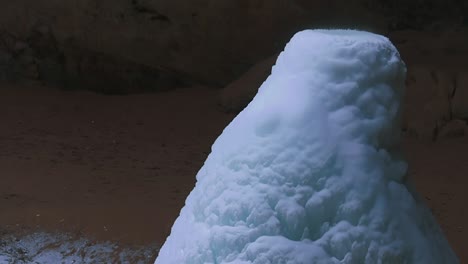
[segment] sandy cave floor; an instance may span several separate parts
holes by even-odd
[[[99,257],[108,257],[113,262],[152,263],[159,247],[168,235],[172,224],[195,182],[195,176],[209,152],[212,143],[234,116],[222,112],[217,105],[217,90],[201,87],[186,88],[165,93],[118,96],[106,96],[84,91],[64,91],[33,85],[0,85],[0,261],[26,262],[46,249],[63,252],[70,262],[84,260],[99,263]],[[468,263],[467,239],[468,223],[468,194],[465,190],[468,182],[468,136],[460,138],[448,139],[434,143],[427,143],[405,138],[404,146],[410,165],[410,175],[421,195],[431,208],[462,263]],[[23,241],[43,240],[48,246],[28,250]],[[6,252],[12,257],[1,259]]]

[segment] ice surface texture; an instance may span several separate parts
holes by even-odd
[[[296,34],[281,53],[267,80],[263,83],[254,99],[224,130],[212,147],[212,151],[197,176],[197,181],[156,260],[156,264],[241,263],[286,263],[290,264],[333,263],[458,263],[458,261],[430,212],[405,183],[406,165],[399,152],[400,121],[400,106],[403,94],[406,69],[396,49],[386,37],[366,32],[347,30],[306,30]]]
[[[102,263],[143,264],[151,260],[156,245],[148,245],[144,247],[123,247],[110,242],[100,242],[89,240],[78,234],[51,233],[39,232],[29,232],[25,235],[16,234],[18,236],[0,231],[0,264],[77,264],[81,263],[92,264]]]

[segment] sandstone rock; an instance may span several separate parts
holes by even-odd
[[[0,12],[0,30],[6,30],[22,38],[29,36],[32,29],[44,36],[52,32],[60,49],[68,39],[74,39],[80,48],[121,58],[154,68],[162,67],[185,73],[195,79],[223,86],[237,78],[252,65],[261,59],[280,50],[293,34],[301,29],[315,27],[340,27],[361,28],[386,34],[390,23],[400,23],[398,28],[410,28],[413,23],[422,28],[426,23],[453,17],[455,13],[461,10],[457,0],[440,1],[430,0],[424,9],[411,9],[415,4],[400,0],[397,4],[386,1],[352,0],[348,1],[280,0],[194,0],[185,2],[166,0],[155,1],[147,0],[116,0],[46,1],[18,0],[3,3]]]
[[[149,91],[162,91],[183,86],[189,83],[183,74],[160,67],[150,66],[130,60],[124,57],[86,49],[77,45],[73,38],[60,45],[51,29],[47,25],[39,24],[32,28],[31,32],[23,39],[19,39],[10,34],[0,34],[0,80],[18,81],[29,80],[39,80],[43,83],[69,89],[82,88],[109,94],[122,94]]]
[[[27,79],[30,80],[35,80],[39,79],[40,75],[40,73],[38,67],[36,58],[32,55],[32,53],[30,49],[25,49],[23,52],[16,56],[14,60],[14,65],[11,67],[16,67],[16,75],[17,73],[16,79],[21,80]]]
[[[15,81],[25,79],[37,79],[38,74],[33,53],[29,45],[24,41],[18,39],[11,34],[4,33],[0,33],[0,80]]]
[[[456,0],[430,0],[418,1],[394,0],[390,2],[386,0],[370,0],[366,2],[373,6],[373,11],[379,11],[387,16],[389,20],[389,28],[398,30],[405,29],[413,29],[420,30],[428,28],[433,28],[437,24],[446,23],[449,25],[453,25],[460,22],[460,16],[462,16],[466,10],[464,4]]]
[[[17,43],[17,38],[11,33],[4,31],[0,31],[0,48],[9,52],[13,52]]]
[[[4,81],[8,80],[8,73],[11,62],[11,54],[9,54],[6,50],[0,49],[0,81]]]
[[[26,42],[22,41],[18,40],[20,41],[16,41],[14,45],[13,50],[16,53],[20,53],[30,48],[28,44]]]
[[[396,46],[406,64],[410,66],[418,66],[423,65],[427,68],[438,69],[448,69],[456,71],[458,69],[466,68],[466,59],[468,56],[468,28],[455,31],[418,31],[412,30],[398,31],[390,33],[389,37]]]
[[[463,70],[465,71],[460,70],[456,75],[455,89],[453,93],[452,104],[452,113],[455,118],[468,119],[468,70]]]
[[[404,119],[403,127],[409,135],[426,140],[434,140],[437,134],[437,129],[450,119],[450,94],[453,89],[453,76],[449,72],[437,71],[432,69],[421,67],[411,67],[408,69],[407,80],[406,95],[404,109]]]
[[[465,136],[468,132],[468,126],[466,121],[457,119],[454,119],[443,125],[440,129],[438,133],[438,138],[450,138],[461,137]]]
[[[14,44],[14,40],[12,36],[5,32],[1,32],[0,30],[0,81],[6,81],[10,80],[10,78],[11,74],[10,74],[12,63],[13,63],[12,58],[13,56],[11,48]]]
[[[49,26],[44,24],[38,24],[33,27],[26,40],[31,48],[34,59],[35,60],[39,79],[45,83],[62,87],[65,82],[65,78],[64,57],[62,52],[59,47],[57,40]]]
[[[184,79],[182,75],[166,69],[152,67],[131,61],[127,59],[117,57],[103,53],[99,53],[70,46],[65,50],[66,58],[65,65],[66,87],[70,89],[86,87],[87,89],[106,94],[123,94],[139,92],[156,91],[163,91],[181,87],[186,85],[190,82]]]
[[[220,104],[225,112],[239,112],[246,107],[256,94],[258,89],[270,74],[272,67],[276,61],[278,55],[274,55],[256,64],[238,79],[228,85],[220,91]]]
[[[365,7],[358,5],[341,3],[335,0],[329,1],[239,0],[199,0],[187,1],[182,4],[178,1],[120,0],[45,1],[20,0],[4,3],[0,12],[0,27],[25,38],[38,23],[47,24],[55,37],[60,48],[69,39],[73,38],[80,48],[121,58],[151,67],[162,67],[186,73],[194,78],[210,83],[223,86],[237,78],[253,64],[262,58],[279,51],[295,32],[303,28],[323,26],[330,27],[344,25],[355,27],[362,25],[372,29],[385,29],[378,22],[384,20],[377,14],[362,11]],[[17,23],[20,16],[22,23]],[[345,8],[353,5],[356,8]]]

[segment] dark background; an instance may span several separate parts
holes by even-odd
[[[110,93],[140,90],[159,90],[197,81],[205,84],[224,86],[235,79],[258,61],[281,51],[285,44],[295,32],[307,28],[357,28],[388,35],[394,32],[410,30],[423,31],[456,31],[468,25],[468,1],[454,0],[421,0],[417,1],[395,0],[391,1],[377,0],[324,1],[302,0],[245,0],[233,1],[193,0],[189,1],[141,0],[60,0],[41,1],[19,0],[15,1],[4,1],[0,15],[0,43],[1,57],[0,65],[7,65],[14,56],[24,59],[9,72],[2,69],[2,78],[15,79],[23,77],[36,78],[49,82],[71,86],[85,82],[88,88]],[[35,60],[36,69],[22,69],[29,66],[28,60]],[[102,88],[100,84],[112,84]]]
[[[404,146],[410,165],[409,173],[419,191],[433,211],[453,247],[463,262],[468,260],[466,252],[468,215],[464,201],[468,200],[465,189],[468,181],[468,1],[456,0],[387,1],[381,0],[320,1],[294,0],[196,0],[186,1],[160,0],[53,0],[47,1],[18,0],[0,2],[0,232],[18,234],[35,228],[81,233],[99,240],[109,240],[124,244],[162,243],[194,183],[196,173],[203,163],[214,140],[229,122],[251,99],[259,86],[267,76],[278,54],[296,31],[311,28],[345,28],[366,30],[385,35],[395,44],[408,67],[407,90],[402,128]]]

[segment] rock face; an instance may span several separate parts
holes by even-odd
[[[20,79],[37,79],[39,75],[37,64],[31,47],[25,42],[17,39],[11,34],[4,32],[0,32],[0,80],[7,81],[12,81]]]
[[[78,46],[72,40],[60,44],[49,27],[45,25],[39,25],[32,28],[30,32],[24,37],[20,38],[12,34],[3,32],[0,36],[0,80],[10,81],[27,80],[37,80],[49,85],[59,86],[67,89],[84,88],[107,94],[122,94],[137,92],[165,90],[186,85],[187,81],[182,74],[161,67],[149,66],[129,60],[123,57],[87,49]]]
[[[407,99],[405,103],[404,129],[411,135],[427,140],[435,139],[437,135],[437,129],[451,118],[450,110],[450,96],[453,90],[453,79],[450,74],[425,68],[412,67],[408,69],[407,81],[406,82],[407,90],[406,95]]]
[[[78,0],[49,1],[18,0],[3,3],[0,12],[0,31],[8,33],[21,40],[30,40],[29,44],[34,51],[41,50],[41,55],[48,55],[47,59],[42,58],[38,71],[54,79],[53,75],[68,68],[57,62],[73,60],[65,47],[72,44],[88,56],[97,57],[99,67],[113,71],[110,66],[101,66],[109,63],[118,68],[113,76],[117,76],[130,67],[132,72],[143,68],[159,75],[166,75],[161,69],[170,69],[169,78],[174,71],[185,81],[187,76],[192,79],[223,86],[235,79],[258,61],[278,52],[292,35],[300,29],[315,27],[357,27],[382,33],[393,28],[423,28],[434,21],[449,21],[453,24],[464,24],[464,4],[454,0],[445,1],[431,0],[414,6],[403,0],[394,5],[384,1],[355,0],[346,2],[335,0],[326,1],[242,0],[237,1],[223,0],[205,0],[181,1],[119,0]],[[0,55],[0,66],[5,59]],[[126,83],[125,79],[116,83]],[[122,68],[114,64],[121,63]]]
[[[238,79],[231,83],[221,90],[220,95],[220,103],[223,109],[227,112],[238,112],[245,108],[255,95],[258,89],[271,73],[272,67],[276,61],[278,55],[274,55],[256,64]]]
[[[153,67],[131,61],[124,58],[81,48],[69,44],[65,48],[66,59],[64,66],[66,74],[65,87],[69,89],[84,87],[91,90],[107,94],[126,94],[135,92],[158,91],[163,91],[187,85],[189,81],[184,75],[168,69]]]
[[[462,119],[468,120],[468,69],[457,73],[453,92],[452,107],[452,111],[453,115]]]
[[[70,89],[84,88],[104,93],[121,94],[133,92],[160,91],[195,83],[202,83],[225,88],[221,93],[221,105],[227,111],[238,112],[246,106],[270,71],[273,60],[262,60],[278,53],[293,33],[305,28],[330,27],[360,28],[388,35],[400,52],[410,71],[409,89],[406,104],[408,109],[405,127],[410,135],[431,140],[437,137],[438,129],[451,119],[468,120],[467,83],[468,30],[460,30],[468,25],[468,7],[466,1],[450,0],[405,1],[363,0],[342,1],[270,0],[201,0],[185,1],[182,5],[179,1],[123,0],[59,0],[47,1],[19,0],[3,2],[0,12],[0,80],[14,81],[30,79]]]
[[[457,119],[454,119],[445,124],[440,130],[438,134],[439,138],[452,138],[461,137],[465,136],[468,132],[468,126],[466,121]]]

